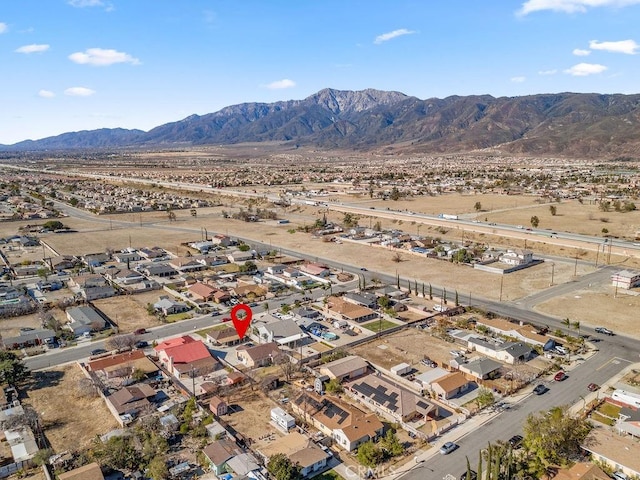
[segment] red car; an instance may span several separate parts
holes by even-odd
[[[223,319],[222,317],[222,322],[227,322],[231,321],[231,318],[229,317],[224,317]]]
[[[589,391],[593,392],[599,389],[599,387],[598,385],[594,383],[590,383],[587,388],[588,388]]]
[[[562,381],[566,379],[567,377],[564,371],[558,371],[554,377],[555,382],[556,381]]]

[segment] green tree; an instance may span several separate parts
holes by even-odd
[[[476,401],[480,409],[493,404],[495,402],[495,398],[493,392],[489,389],[481,387],[477,397],[476,396]]]
[[[554,205],[550,205],[549,208],[549,210],[552,216],[555,216],[557,213],[557,207]]]
[[[429,284],[429,299],[432,300],[433,298],[433,291],[432,286],[433,285]]]
[[[384,309],[388,308],[390,304],[390,299],[389,297],[385,295],[386,296],[379,297],[377,301],[378,305],[379,306]]]
[[[384,456],[382,451],[372,441],[368,441],[358,446],[357,459],[362,465],[370,467],[374,467],[382,461]]]
[[[341,393],[343,392],[343,388],[340,382],[335,378],[332,379],[328,381],[325,387],[327,392],[337,394],[337,393]]]
[[[92,452],[94,457],[100,465],[114,470],[123,468],[136,469],[138,465],[140,458],[134,446],[134,440],[132,436],[125,437],[119,436],[115,436],[104,442],[96,438]]]
[[[247,244],[243,243],[239,245],[238,248],[239,251],[246,252],[250,250],[252,248]]]
[[[531,472],[539,475],[543,474],[545,469],[552,465],[566,465],[573,460],[579,458],[582,452],[581,445],[592,428],[587,419],[570,415],[567,406],[555,407],[548,411],[528,415],[523,428],[524,433],[523,446],[534,462],[530,462],[536,472]]]
[[[30,373],[29,371],[22,361],[15,353],[8,351],[0,351],[0,383],[7,383],[11,385],[15,385],[28,377]]]
[[[474,208],[476,212],[480,212],[482,209],[482,207],[481,202],[477,201],[478,202],[475,202]]]
[[[164,480],[169,477],[169,473],[168,468],[165,461],[161,456],[157,456],[150,461],[148,465],[148,470],[147,474],[154,480]]]
[[[74,206],[74,207],[78,205],[79,201],[76,197],[72,197],[69,201],[70,205]]]
[[[385,455],[385,456],[390,458],[398,456],[404,453],[404,447],[396,435],[394,430],[388,429],[384,437],[380,442],[380,447]]]
[[[59,230],[64,228],[64,226],[61,221],[52,220],[48,221],[43,224],[43,228],[45,228],[51,230]]]
[[[44,267],[42,267],[37,270],[37,272],[38,276],[46,281],[48,277],[49,273],[49,269]]]
[[[281,453],[270,456],[267,466],[268,472],[277,480],[297,480],[300,476],[300,469],[298,465],[291,462],[287,456]]]
[[[536,216],[532,216],[530,220],[531,225],[533,228],[537,228],[539,225],[539,218]]]

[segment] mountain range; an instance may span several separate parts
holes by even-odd
[[[580,93],[541,94],[517,97],[495,97],[487,95],[421,99],[398,92],[373,90],[351,91],[324,89],[304,99],[265,103],[245,103],[226,107],[217,112],[203,115],[193,115],[178,121],[158,126],[150,130],[104,129],[67,133],[38,140],[28,140],[0,148],[6,151],[18,151],[135,148],[168,148],[253,142],[279,142],[292,146],[305,146],[323,149],[347,149],[361,151],[383,151],[408,153],[487,152],[513,154],[611,158],[636,156],[640,146],[640,95]]]

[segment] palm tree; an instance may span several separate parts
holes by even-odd
[[[580,335],[580,321],[576,321],[572,323],[572,327],[577,331],[579,337]]]

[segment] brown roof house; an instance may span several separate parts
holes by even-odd
[[[348,451],[353,451],[361,444],[370,440],[374,441],[384,433],[384,426],[374,413],[366,414],[360,410],[337,399],[329,396],[320,396],[311,392],[304,392],[292,401],[291,406],[294,412],[310,423],[328,436],[332,437],[339,446]]]
[[[285,454],[293,464],[297,463],[301,469],[301,476],[306,477],[326,469],[330,455],[318,446],[306,436],[294,431],[270,443],[258,452],[266,461],[272,456],[276,454]]]
[[[226,346],[230,346],[238,344],[242,342],[243,340],[239,338],[239,337],[235,328],[229,327],[227,328],[209,331],[206,336],[206,340],[210,343],[215,345]]]
[[[426,420],[435,418],[439,416],[439,408],[429,401],[381,376],[371,374],[346,383],[345,391],[358,401],[368,406],[374,411],[395,422],[406,422],[418,417],[422,417]]]
[[[358,356],[350,355],[323,365],[319,369],[320,373],[327,376],[332,379],[336,379],[339,381],[347,380],[356,378],[369,372],[369,366],[365,360]]]
[[[228,410],[228,406],[226,402],[218,396],[215,396],[210,399],[209,405],[210,411],[216,415],[216,416],[220,417],[226,414]]]
[[[87,368],[89,371],[98,372],[102,371],[108,378],[121,377],[126,377],[131,375],[136,371],[140,371],[147,375],[157,372],[159,370],[158,366],[154,363],[145,355],[143,350],[134,350],[101,358],[88,363]]]
[[[209,462],[214,473],[218,476],[226,473],[226,463],[232,458],[242,453],[242,451],[230,440],[223,438],[212,443],[206,446],[202,451]]]
[[[134,385],[128,386],[121,389],[106,398],[107,402],[107,406],[112,412],[118,422],[122,425],[129,423],[142,412],[151,409],[152,405],[149,399],[155,396],[157,392],[147,384],[141,383]]]
[[[568,469],[562,468],[558,472],[553,478],[553,480],[610,480],[610,477],[598,466],[590,463],[578,462]]]
[[[103,475],[100,466],[95,462],[57,475],[59,480],[104,480],[105,477]]]
[[[461,372],[452,372],[436,380],[431,383],[431,388],[440,398],[449,399],[465,393],[474,383],[466,378]]]
[[[592,457],[592,459],[615,470],[619,470],[631,477],[640,476],[640,442],[636,439],[626,435],[622,436],[612,431],[602,428],[597,427],[592,430],[583,443],[582,449],[590,453]]]
[[[278,347],[277,342],[272,342],[249,347],[241,346],[236,349],[236,357],[242,364],[250,368],[265,366],[272,364],[275,359],[282,353]]]

